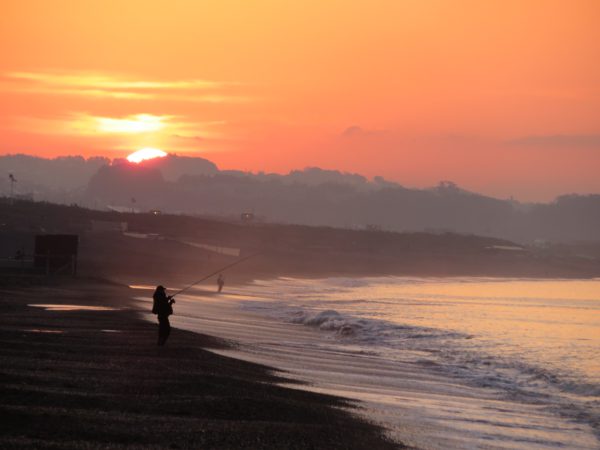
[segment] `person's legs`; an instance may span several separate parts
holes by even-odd
[[[158,321],[158,336],[157,345],[161,345],[162,340],[163,328],[162,321],[160,316],[157,317]]]
[[[165,328],[163,342],[163,346],[165,342],[166,343],[171,331],[170,322],[168,318],[169,317],[165,317]]]
[[[159,328],[158,345],[160,346],[164,345],[170,333],[170,326],[169,321],[167,316],[160,316],[158,317],[159,323]]]

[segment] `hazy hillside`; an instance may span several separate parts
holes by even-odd
[[[103,158],[84,159],[79,157],[67,157],[50,160],[20,155],[0,157],[0,170],[5,171],[0,188],[7,195],[9,191],[8,173],[13,173],[17,179],[16,193],[33,193],[35,199],[66,203],[75,203],[104,210],[108,205],[134,208],[143,211],[157,208],[164,212],[222,216],[236,218],[243,212],[253,212],[259,221],[354,228],[370,228],[399,231],[455,232],[491,236],[522,242],[545,241],[600,241],[600,195],[565,195],[548,204],[522,204],[514,201],[497,199],[465,191],[450,182],[443,182],[431,189],[411,189],[378,177],[371,181],[359,175],[315,168],[293,171],[286,175],[258,173],[254,174],[237,171],[221,171],[210,161],[200,158],[170,156],[135,165],[122,161],[111,162]]]
[[[102,157],[96,157],[85,159],[80,156],[64,156],[51,159],[42,158],[19,154],[0,156],[0,191],[6,196],[10,191],[9,174],[13,174],[16,180],[14,191],[19,195],[33,196],[34,198],[62,203],[80,202],[83,190],[93,175],[102,167],[110,164],[110,159]]]

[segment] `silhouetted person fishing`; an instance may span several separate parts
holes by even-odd
[[[260,254],[256,253],[240,259],[223,267],[217,271],[210,274],[176,292],[171,296],[167,296],[165,287],[158,285],[153,295],[153,304],[152,313],[157,315],[159,324],[158,345],[163,346],[169,337],[171,327],[168,318],[173,312],[172,306],[175,302],[174,297],[188,290],[197,284],[214,276],[218,273],[243,262]],[[217,280],[218,288],[218,292],[221,292],[225,282],[225,280],[221,272]]]
[[[173,312],[172,306],[175,302],[172,296],[167,296],[165,288],[161,285],[158,285],[153,295],[153,304],[152,313],[157,315],[159,324],[158,337],[158,345],[161,346],[165,344],[169,336],[171,328],[170,326],[169,317]]]

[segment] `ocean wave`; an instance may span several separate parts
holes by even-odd
[[[350,337],[355,337],[366,330],[369,326],[369,321],[362,319],[354,320],[347,317],[334,310],[327,310],[314,313],[310,313],[306,311],[296,311],[291,313],[288,321],[292,323],[302,324],[307,326],[314,327],[324,331],[331,331],[341,336]]]
[[[415,340],[422,340],[433,341],[443,339],[471,339],[473,336],[451,331],[415,326],[403,325],[383,320],[362,318],[342,313],[334,309],[322,310],[290,306],[284,302],[273,302],[247,301],[242,305],[243,309],[268,315],[279,320],[295,324],[299,324],[318,329],[322,331],[331,332],[341,337],[352,338],[353,343],[366,343],[393,348],[406,348],[406,341]]]
[[[574,377],[546,368],[537,367],[518,358],[503,357],[487,353],[491,350],[489,342],[482,344],[475,336],[454,331],[394,323],[383,320],[358,317],[343,313],[334,309],[318,309],[307,307],[292,306],[285,302],[245,302],[242,308],[273,317],[292,324],[298,324],[320,330],[337,339],[341,346],[348,343],[361,345],[376,353],[385,350],[386,357],[394,355],[405,360],[407,354],[415,355],[413,362],[434,371],[462,379],[475,386],[496,390],[508,399],[547,406],[576,420],[582,420],[589,424],[597,424],[600,417],[597,407],[591,407],[600,395],[600,386],[592,383],[583,383]],[[583,407],[572,403],[572,396],[584,397],[587,406]]]

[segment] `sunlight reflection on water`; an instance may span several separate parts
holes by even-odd
[[[119,310],[120,308],[101,306],[78,305],[70,304],[28,304],[29,307],[42,308],[48,311],[77,311],[81,310],[86,311],[110,311]]]

